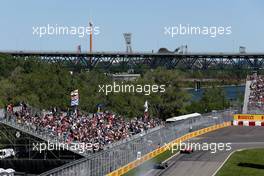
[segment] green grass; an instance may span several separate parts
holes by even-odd
[[[245,150],[236,152],[232,155],[220,170],[217,174],[217,176],[264,176],[264,149],[248,149],[250,150]],[[242,163],[246,163],[247,164],[246,168],[245,166],[240,166],[238,165]],[[256,168],[256,166],[260,167],[262,168]]]
[[[122,176],[140,176],[147,172],[148,171],[153,168],[154,165],[160,163],[173,155],[177,153],[177,151],[174,151],[172,154],[171,150],[168,150],[166,151],[161,154],[160,154],[157,156],[145,162],[139,166],[131,170]]]

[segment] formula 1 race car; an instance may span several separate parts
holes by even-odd
[[[189,147],[187,147],[183,149],[180,149],[180,153],[185,153],[189,154],[193,152],[194,152],[193,148]]]
[[[165,161],[165,163],[159,163],[154,165],[154,169],[165,169],[169,166],[168,165]]]

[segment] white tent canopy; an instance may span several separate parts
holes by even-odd
[[[10,168],[8,169],[6,169],[0,168],[0,175],[1,175],[5,176],[3,175],[8,176],[14,176],[15,172],[15,170]]]
[[[199,113],[193,113],[191,114],[190,114],[179,116],[166,119],[166,122],[173,122],[181,120],[190,119],[188,118],[193,118],[201,116],[201,114]]]

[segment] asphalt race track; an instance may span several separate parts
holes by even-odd
[[[209,176],[213,175],[222,164],[231,152],[238,149],[264,147],[264,127],[248,126],[233,126],[225,128],[191,139],[190,142],[199,143],[204,143],[202,142],[211,143],[232,143],[231,145],[232,149],[228,151],[224,150],[222,151],[218,151],[215,153],[211,153],[211,151],[195,151],[190,154],[179,154],[174,157],[167,162],[169,167],[163,170],[154,169],[150,171],[145,175],[149,176],[151,175],[162,176],[160,175],[169,176]]]

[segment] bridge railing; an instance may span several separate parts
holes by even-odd
[[[200,117],[190,120],[184,120],[180,122],[175,122],[171,124],[168,124],[164,127],[153,131],[134,139],[129,141],[105,150],[94,154],[85,158],[80,159],[49,171],[41,174],[41,176],[46,176],[50,175],[55,176],[66,176],[70,175],[87,176],[99,176],[104,175],[113,171],[137,159],[138,155],[142,156],[162,146],[167,143],[188,133],[194,131],[217,124],[220,124],[224,122],[231,121],[233,116],[237,112],[234,110],[229,109],[229,110],[222,111],[211,113],[205,114]]]

